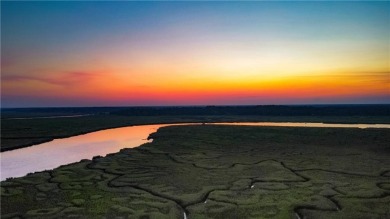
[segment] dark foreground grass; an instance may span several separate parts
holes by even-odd
[[[292,128],[199,125],[195,126],[166,127],[151,136],[155,141],[134,149],[126,149],[114,154],[60,167],[51,171],[32,174],[24,177],[6,180],[1,183],[1,218],[183,218],[185,213],[188,218],[390,218],[390,131],[383,129]]]

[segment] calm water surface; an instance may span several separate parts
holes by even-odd
[[[27,173],[52,169],[62,165],[80,161],[82,159],[89,159],[98,155],[105,156],[106,154],[118,152],[121,148],[130,148],[137,147],[142,144],[148,142],[147,137],[161,127],[173,125],[189,125],[187,124],[158,124],[152,125],[133,126],[120,128],[109,129],[72,137],[61,139],[57,139],[50,142],[44,143],[30,147],[18,149],[1,153],[1,180],[11,177],[18,177],[26,175]],[[308,127],[327,127],[350,128],[390,128],[390,124],[334,124],[312,123],[286,123],[264,122],[253,122],[249,123],[211,123],[222,125],[241,125],[264,126]]]
[[[149,134],[154,132],[159,128],[168,125],[144,125],[142,126],[135,126],[119,128],[109,129],[71,137],[62,139],[56,139],[52,141],[29,147],[3,152],[1,154],[1,180],[11,177],[16,177],[23,176],[30,172],[41,171],[55,168],[61,165],[80,161],[82,159],[90,159],[95,156],[99,155],[103,156],[107,154],[117,152],[123,148],[131,148],[136,147],[144,143],[148,142],[147,138]]]
[[[35,117],[19,117],[7,118],[3,118],[1,119],[8,120],[24,120],[41,119],[49,119],[62,118],[66,118],[81,117],[93,115],[94,114],[82,114],[78,115],[74,115],[60,116],[51,116]]]

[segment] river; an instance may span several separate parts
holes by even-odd
[[[123,148],[133,148],[148,142],[147,137],[161,127],[173,125],[189,125],[187,124],[157,124],[153,125],[144,125],[110,129],[98,131],[62,139],[56,139],[52,141],[24,148],[2,152],[1,154],[1,180],[11,177],[20,177],[26,175],[27,173],[52,169],[62,165],[80,161],[82,159],[91,159],[95,156],[104,156],[108,154],[117,152]],[[213,123],[211,124],[230,125],[274,126],[293,127],[326,127],[349,128],[390,128],[390,124],[334,124],[312,123],[291,123],[269,122],[254,122],[250,123],[239,122],[235,123]]]

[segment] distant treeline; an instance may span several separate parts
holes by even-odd
[[[310,106],[290,106],[268,105],[266,106],[215,106],[193,107],[138,107],[128,108],[113,112],[111,114],[131,116],[164,116],[187,115],[215,116],[218,115],[234,115],[279,116],[390,116],[390,105],[332,105]]]
[[[25,108],[3,109],[1,110],[2,118],[25,117],[54,116],[63,115],[75,115],[92,114],[94,115],[105,114],[127,116],[177,116],[181,115],[200,116],[232,116],[230,115],[243,116],[390,116],[390,104],[386,104],[384,105],[307,105],[297,106],[275,105],[243,106],[188,106],[182,107],[178,106],[166,107],[90,107],[46,108]]]

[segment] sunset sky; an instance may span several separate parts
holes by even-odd
[[[9,2],[1,1],[1,107],[81,106],[214,105],[307,104],[390,103],[390,2],[171,2]]]

